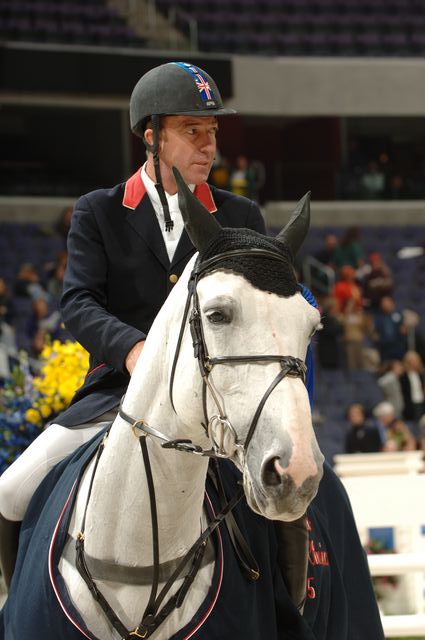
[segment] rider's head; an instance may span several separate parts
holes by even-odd
[[[176,191],[174,177],[171,170],[173,166],[177,166],[186,182],[193,184],[199,184],[207,179],[214,157],[216,149],[217,116],[235,113],[233,109],[224,108],[219,91],[213,79],[206,72],[191,64],[180,62],[171,62],[152,69],[140,78],[133,91],[130,101],[130,121],[132,131],[143,140],[148,152],[148,173],[153,173],[157,183],[164,182],[165,189],[171,193]]]

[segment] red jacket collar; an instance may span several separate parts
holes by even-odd
[[[142,179],[141,178],[141,169],[138,169],[135,174],[128,179],[125,185],[124,195],[122,203],[124,207],[134,210],[139,204],[146,193],[146,189]],[[217,211],[217,209],[209,185],[206,183],[202,183],[195,187],[194,193],[211,214]]]

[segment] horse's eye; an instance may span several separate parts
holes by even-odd
[[[230,314],[228,314],[223,311],[219,310],[214,310],[216,311],[211,311],[206,313],[206,316],[209,322],[213,324],[219,324],[230,323],[231,319]]]

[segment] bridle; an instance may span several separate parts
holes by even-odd
[[[206,343],[197,290],[198,282],[202,276],[219,266],[224,259],[237,257],[264,258],[287,262],[287,258],[278,253],[265,249],[252,248],[250,249],[237,249],[220,253],[204,261],[197,259],[188,284],[188,295],[173,362],[170,379],[169,392],[171,404],[174,410],[173,389],[176,369],[191,301],[192,305],[189,321],[195,358],[197,358],[203,383],[203,405],[204,421],[203,426],[212,443],[212,449],[206,450],[190,442],[194,453],[220,458],[231,458],[238,449],[244,459],[257,425],[263,408],[272,391],[286,376],[300,377],[305,384],[306,364],[300,359],[292,356],[278,355],[235,355],[210,357]],[[265,392],[258,405],[250,424],[244,443],[239,442],[235,431],[211,379],[210,375],[214,367],[220,365],[259,364],[277,362],[282,367]],[[207,390],[209,391],[219,413],[208,416],[207,405]],[[231,444],[227,448],[223,445],[226,441]]]
[[[195,358],[197,358],[203,382],[202,396],[204,419],[202,424],[212,444],[211,449],[206,449],[188,439],[171,439],[158,429],[151,426],[143,419],[135,419],[125,412],[120,403],[119,416],[131,425],[133,432],[139,439],[146,471],[151,511],[153,546],[153,576],[150,598],[140,623],[134,631],[128,631],[97,587],[86,564],[84,549],[84,534],[86,514],[96,469],[104,444],[100,446],[93,473],[81,528],[76,543],[77,552],[76,567],[92,594],[103,610],[107,618],[123,639],[148,638],[171,612],[175,608],[180,606],[201,565],[207,540],[222,521],[226,521],[230,537],[242,567],[249,579],[256,580],[259,576],[258,566],[233,517],[232,511],[243,495],[242,486],[229,501],[225,495],[217,463],[210,469],[221,503],[221,511],[211,521],[206,529],[188,551],[158,595],[159,566],[158,524],[154,484],[146,441],[148,435],[157,438],[163,448],[170,448],[216,459],[233,457],[238,450],[244,461],[248,447],[257,427],[262,410],[271,393],[286,376],[299,377],[305,384],[306,364],[300,359],[292,356],[278,355],[240,355],[210,357],[206,343],[197,290],[198,282],[203,275],[217,267],[225,258],[244,257],[269,258],[287,263],[287,257],[266,249],[251,248],[230,250],[201,261],[198,255],[188,283],[188,293],[179,333],[170,376],[169,393],[170,401],[174,411],[173,388],[177,365],[188,316]],[[240,442],[210,377],[213,367],[220,365],[261,364],[275,362],[280,363],[280,370],[264,393],[254,413],[244,443]],[[189,571],[176,593],[163,604],[166,595],[187,565],[191,562]],[[209,417],[207,407],[207,390],[211,395],[218,411]]]
[[[266,249],[250,248],[252,249],[239,249],[223,252],[203,261],[198,257],[191,274],[188,285],[188,293],[179,333],[170,376],[169,391],[170,402],[175,413],[173,390],[176,370],[188,316],[195,358],[197,358],[203,384],[202,392],[204,420],[202,425],[212,444],[211,449],[205,449],[189,439],[170,439],[164,433],[148,424],[144,419],[136,420],[122,410],[122,401],[118,415],[131,424],[133,429],[160,439],[162,448],[171,448],[213,458],[231,458],[238,450],[245,458],[248,447],[255,432],[262,411],[267,400],[274,389],[286,376],[300,377],[305,384],[306,372],[306,364],[300,359],[292,356],[280,355],[238,355],[210,357],[206,343],[197,290],[197,286],[201,277],[216,267],[226,258],[243,257],[269,258],[287,263],[287,257]],[[276,362],[282,367],[263,395],[252,418],[244,443],[240,442],[230,419],[226,414],[220,395],[215,388],[210,376],[214,367],[220,365],[262,364]],[[207,404],[207,389],[210,393],[218,412],[208,417]],[[189,316],[191,302],[192,308]]]

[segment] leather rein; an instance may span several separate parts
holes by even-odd
[[[84,548],[85,521],[97,466],[105,444],[106,437],[99,447],[92,475],[82,523],[76,542],[76,568],[87,585],[93,597],[101,607],[113,628],[118,632],[123,640],[150,637],[168,615],[176,608],[180,607],[201,565],[208,540],[220,523],[224,520],[243,571],[249,580],[256,580],[260,576],[258,566],[234,519],[232,511],[244,494],[242,486],[229,501],[226,497],[216,459],[233,457],[238,450],[245,462],[247,449],[256,429],[263,408],[271,393],[286,376],[300,377],[305,384],[306,366],[302,360],[292,356],[274,355],[224,356],[210,357],[205,340],[197,291],[198,280],[207,272],[220,267],[220,262],[227,257],[264,257],[287,262],[287,258],[266,249],[238,249],[221,253],[202,262],[198,257],[188,283],[188,293],[180,329],[171,372],[169,390],[170,401],[174,411],[173,386],[177,364],[188,317],[195,356],[198,362],[203,382],[203,410],[205,423],[201,423],[212,444],[211,449],[205,449],[188,439],[171,439],[159,430],[151,426],[143,419],[135,419],[124,412],[121,401],[119,412],[120,417],[130,424],[135,435],[139,440],[146,472],[150,503],[153,545],[153,575],[150,597],[140,623],[133,631],[129,631],[115,613],[96,585],[86,562]],[[147,435],[159,439],[163,448],[170,448],[212,458],[212,463],[208,472],[218,492],[221,510],[213,519],[181,560],[158,594],[160,569],[159,548],[159,532],[154,483],[147,444]],[[251,363],[261,364],[275,362],[280,363],[280,370],[263,395],[252,418],[244,443],[240,442],[229,418],[225,413],[217,391],[209,378],[212,368],[218,365],[237,365]],[[163,604],[167,594],[190,562],[190,568],[176,592]],[[207,409],[207,389],[211,394],[218,412],[209,417]],[[230,442],[230,446],[226,448],[225,442]],[[189,317],[191,302],[192,309]]]

